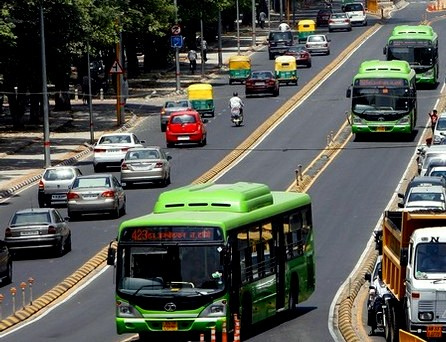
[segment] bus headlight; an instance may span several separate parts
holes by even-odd
[[[356,125],[360,124],[364,124],[364,122],[362,118],[355,116],[353,116],[353,124],[357,124]]]
[[[432,69],[430,69],[422,74],[425,76],[433,76],[434,72],[434,71],[433,67]]]
[[[407,116],[403,118],[398,121],[399,126],[400,125],[404,125],[409,123],[410,121],[409,116]]]
[[[419,320],[422,321],[432,321],[433,319],[433,312],[419,312],[418,315]]]
[[[227,302],[226,300],[221,300],[211,304],[207,307],[200,313],[199,317],[222,317],[226,316],[226,312]]]
[[[117,301],[116,304],[116,313],[117,317],[128,318],[138,318],[142,317],[138,310],[137,310],[131,305],[125,302]]]

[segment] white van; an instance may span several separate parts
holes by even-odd
[[[364,5],[360,2],[353,2],[342,6],[342,10],[350,17],[350,21],[352,25],[358,24],[357,25],[367,26],[367,17]]]

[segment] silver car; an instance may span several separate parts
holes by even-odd
[[[10,251],[15,251],[23,249],[45,248],[49,248],[53,249],[56,256],[60,256],[67,252],[71,251],[71,233],[67,221],[61,215],[57,209],[51,208],[31,208],[17,211],[13,214],[5,231],[5,241]]]
[[[90,213],[110,213],[113,218],[118,218],[126,213],[126,196],[122,186],[116,177],[111,174],[105,173],[101,174],[96,174],[80,176],[75,179],[67,195],[68,203],[67,202],[68,215],[72,220],[83,214]]]
[[[39,182],[38,189],[38,199],[39,207],[49,207],[54,204],[59,205],[65,205],[67,201],[67,193],[69,188],[77,176],[82,175],[82,173],[78,167],[72,166],[56,166],[54,167],[50,167],[45,169]]]
[[[121,183],[127,187],[137,182],[155,182],[165,186],[169,185],[171,180],[171,169],[170,162],[171,158],[160,146],[152,146],[150,147],[130,149],[127,153],[121,166]]]
[[[329,32],[331,32],[335,30],[344,30],[351,31],[352,27],[349,15],[345,13],[332,13],[330,17],[328,22],[328,26]]]
[[[93,163],[95,173],[96,172],[101,172],[106,166],[120,166],[128,150],[135,147],[142,147],[145,142],[144,140],[139,140],[137,136],[133,133],[113,133],[102,135],[94,146]]]
[[[311,54],[318,53],[323,53],[327,55],[331,54],[330,53],[330,40],[326,35],[322,34],[313,34],[315,35],[310,35],[307,37],[306,46],[307,51],[311,53]]]
[[[193,110],[192,103],[186,99],[182,99],[180,100],[172,100],[166,101],[160,112],[160,120],[161,132],[165,132],[167,127],[167,123],[171,114],[174,112],[182,111],[187,110]]]

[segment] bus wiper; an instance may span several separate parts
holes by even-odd
[[[143,288],[150,287],[158,287],[161,285],[159,284],[146,284],[141,286],[131,295],[136,296]]]

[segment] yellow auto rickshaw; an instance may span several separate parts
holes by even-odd
[[[213,90],[212,85],[205,83],[194,84],[190,85],[187,89],[188,99],[191,103],[193,108],[198,112],[199,112],[201,116],[209,115],[213,117],[215,109],[213,98]]]
[[[298,84],[297,65],[296,60],[294,56],[278,56],[275,60],[275,73],[276,77],[279,81],[279,83],[293,83],[296,85]]]
[[[236,55],[229,58],[229,83],[230,85],[235,82],[239,82],[243,83],[249,76],[251,72],[251,58],[248,56],[242,56]]]
[[[304,42],[306,41],[308,36],[314,34],[316,30],[316,24],[314,20],[304,19],[305,20],[300,20],[297,25],[298,37],[298,39],[299,43]]]

